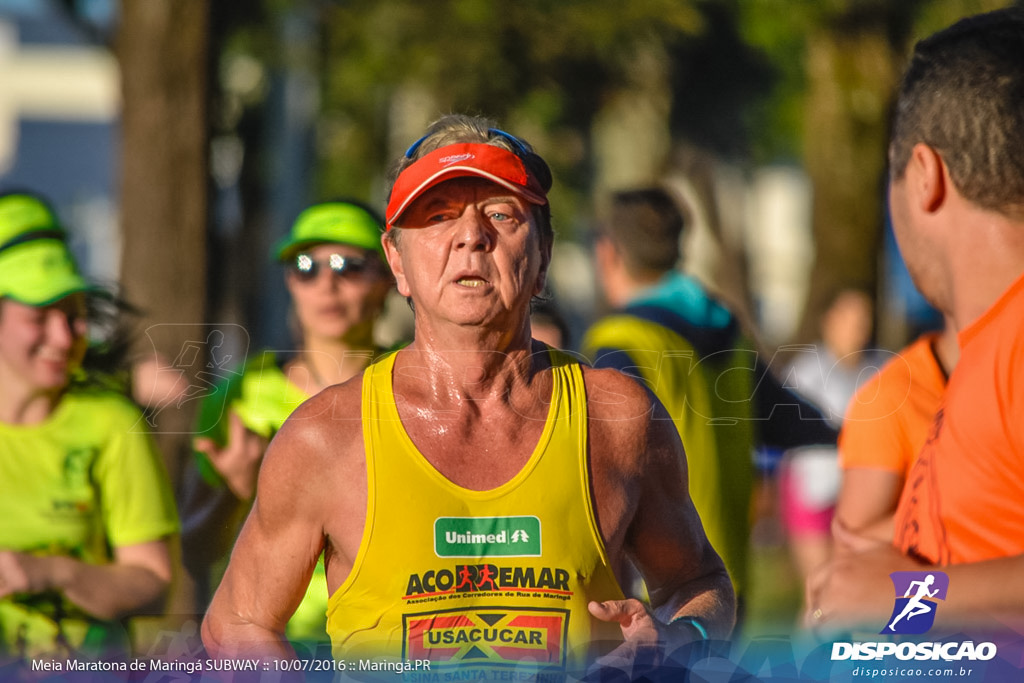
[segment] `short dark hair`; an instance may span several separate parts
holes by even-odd
[[[627,269],[634,275],[658,275],[673,269],[681,256],[680,241],[685,225],[684,216],[675,198],[665,189],[658,187],[649,187],[615,192],[611,195],[607,215],[599,227],[600,232],[612,239],[623,255]]]
[[[983,208],[1006,214],[1019,215],[1024,213],[1024,9],[1014,7],[969,17],[917,43],[909,66],[899,88],[893,116],[889,154],[890,173],[893,179],[901,178],[909,161],[914,144],[924,143],[935,149],[941,156],[957,189],[966,199]]]

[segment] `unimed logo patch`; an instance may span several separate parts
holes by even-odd
[[[445,517],[437,518],[434,525],[434,548],[438,557],[470,558],[505,557],[539,557],[541,553],[541,522],[536,516],[510,516],[506,517]]]
[[[565,668],[568,611],[559,609],[531,609],[491,607],[483,608],[477,607],[407,615],[403,616],[403,660],[429,659],[432,667],[455,666],[468,664],[513,665],[532,663],[545,667]]]
[[[880,634],[922,634],[928,631],[933,625],[939,600],[945,600],[949,585],[948,575],[939,571],[903,571],[890,574],[895,590],[895,603],[891,616]]]

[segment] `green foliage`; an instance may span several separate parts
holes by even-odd
[[[215,3],[215,22],[222,26],[221,72],[239,74],[238,66],[255,61],[268,73],[295,65],[282,40],[283,25],[297,14],[312,19],[319,32],[316,43],[306,46],[305,64],[320,80],[321,98],[316,133],[318,197],[347,193],[383,201],[385,167],[426,123],[449,110],[488,115],[534,142],[550,162],[569,203],[584,201],[592,178],[591,126],[610,99],[633,88],[668,91],[668,122],[673,136],[730,158],[762,163],[802,159],[808,82],[807,41],[817,34],[840,36],[868,30],[885,32],[895,58],[905,53],[910,40],[965,14],[1007,4],[990,0],[631,0],[521,0],[504,4],[490,0],[265,0],[243,9],[226,2]],[[266,94],[264,90],[228,91],[221,108],[230,113],[255,108]]]
[[[332,5],[325,15],[323,62],[323,126],[321,130],[321,181],[325,187],[344,187],[355,192],[372,192],[385,162],[403,143],[392,140],[394,93],[411,86],[433,97],[433,111],[423,112],[424,123],[448,111],[484,114],[528,136],[550,160],[557,178],[584,197],[589,176],[589,130],[598,112],[615,92],[652,78],[642,61],[656,54],[664,63],[655,72],[667,74],[665,82],[654,86],[671,89],[671,124],[676,135],[695,139],[702,145],[731,155],[745,152],[751,138],[749,104],[766,94],[775,77],[764,56],[748,48],[735,28],[734,3],[669,0],[636,0],[626,3],[609,0],[521,0],[512,4],[481,0],[354,0]]]
[[[757,162],[767,163],[782,159],[797,160],[802,154],[801,141],[803,126],[803,98],[806,87],[806,36],[811,26],[820,19],[822,11],[821,4],[810,0],[803,2],[782,2],[778,0],[751,0],[740,4],[738,19],[738,27],[741,38],[764,53],[773,67],[776,78],[774,86],[768,96],[754,104],[748,113],[751,129],[755,131],[752,142],[752,157]]]
[[[671,120],[673,136],[692,141],[719,154],[735,158],[748,158],[752,143],[761,133],[757,107],[772,93],[779,78],[777,70],[764,52],[751,47],[739,32],[737,10],[731,2],[708,2],[701,5],[704,16],[704,29],[700,34],[686,37],[676,35],[666,43],[671,65],[670,85],[673,93]]]

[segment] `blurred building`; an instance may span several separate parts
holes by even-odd
[[[119,105],[118,69],[111,51],[94,43],[83,26],[76,24],[59,4],[40,0],[0,0],[0,189],[31,189],[50,197],[59,214],[72,229],[73,248],[87,274],[103,282],[116,280],[119,254],[116,206],[117,120]],[[103,3],[89,3],[98,13]]]

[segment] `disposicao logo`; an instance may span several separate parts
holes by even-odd
[[[946,599],[950,579],[944,572],[933,571],[918,571],[894,572],[890,575],[895,591],[895,599],[892,613],[880,634],[887,635],[913,635],[926,633],[933,626],[939,601]],[[831,660],[881,660],[888,657],[894,657],[899,660],[941,661],[985,661],[993,659],[997,653],[997,646],[991,642],[956,641],[940,642],[914,642],[910,639],[903,642],[835,642],[832,647]]]
[[[541,553],[541,522],[536,516],[511,516],[507,517],[443,517],[435,519],[434,530],[434,547],[437,557],[472,558],[499,557],[539,557]]]
[[[949,585],[948,575],[939,571],[903,571],[890,574],[894,587],[896,597],[892,614],[880,634],[923,634],[931,628],[934,622],[938,605],[937,600],[945,600]]]

